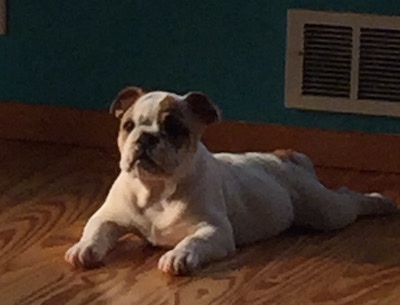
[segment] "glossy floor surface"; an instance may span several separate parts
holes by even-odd
[[[400,304],[400,216],[388,216],[376,218],[365,218],[341,231],[327,234],[293,229],[277,237],[264,242],[238,251],[237,255],[212,265],[190,277],[170,277],[160,273],[155,266],[163,250],[149,248],[133,236],[125,238],[107,258],[104,267],[91,271],[74,270],[63,261],[64,253],[79,237],[85,221],[101,204],[117,172],[117,158],[106,151],[69,146],[7,141],[0,141],[0,305],[29,304],[277,304],[293,305],[335,304]],[[361,191],[381,191],[400,202],[400,175],[374,172],[363,172],[319,167],[318,172],[323,182],[330,187],[345,185]]]

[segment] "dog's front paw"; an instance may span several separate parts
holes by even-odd
[[[75,267],[94,268],[100,266],[104,255],[98,248],[94,243],[80,241],[73,246],[65,253],[65,260],[73,266]]]
[[[166,273],[177,275],[183,275],[189,273],[198,267],[200,262],[197,254],[192,251],[189,251],[185,249],[174,249],[165,253],[160,259],[158,263],[158,268],[162,271]]]

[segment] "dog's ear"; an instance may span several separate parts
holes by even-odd
[[[207,96],[200,92],[189,92],[184,96],[184,100],[185,100],[191,112],[203,123],[207,125],[211,124],[220,120],[220,112],[218,108],[209,100]]]
[[[109,112],[115,116],[120,119],[126,110],[135,103],[137,99],[141,96],[145,94],[145,93],[141,88],[130,86],[132,87],[127,87],[120,91],[117,96],[112,103],[109,109]]]

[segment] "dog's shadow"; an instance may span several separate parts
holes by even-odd
[[[400,255],[398,255],[400,248],[400,217],[394,215],[381,217],[364,217],[346,228],[332,232],[321,232],[295,227],[280,235],[258,243],[240,248],[235,255],[224,260],[210,264],[197,272],[194,276],[204,277],[244,269],[256,272],[265,267],[287,269],[294,265],[318,263],[319,264],[329,263],[336,266],[340,265],[345,268],[369,266],[380,268],[400,267]]]
[[[395,266],[400,266],[400,258],[398,254],[400,247],[400,217],[396,216],[372,217],[362,218],[348,227],[337,231],[324,233],[302,228],[292,228],[282,234],[264,241],[242,247],[233,255],[220,261],[210,263],[191,275],[193,277],[207,277],[242,270],[259,270],[267,266],[279,265],[281,269],[296,263],[303,263],[315,261],[325,261],[348,266],[353,265],[359,266],[366,265],[372,265],[381,268],[389,268]],[[156,268],[158,260],[166,250],[152,246],[132,235],[128,235],[120,240],[114,250],[109,253],[104,261],[105,265],[121,268],[128,268],[136,274],[142,272],[150,271]]]
[[[128,234],[120,239],[114,249],[108,254],[104,260],[104,265],[116,265],[116,267],[128,267],[132,269],[140,269],[140,271],[144,271],[149,270],[153,268],[157,265],[157,259],[162,255],[163,251],[161,248],[153,246],[133,234]]]

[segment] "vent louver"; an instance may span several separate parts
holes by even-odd
[[[289,108],[324,111],[363,114],[378,116],[400,117],[400,16],[389,16],[343,12],[328,12],[297,9],[288,9],[287,42],[285,70],[285,106]]]
[[[400,102],[400,30],[365,28],[360,28],[360,35],[359,71],[358,99],[379,100],[396,102]]]
[[[337,97],[349,97],[351,85],[352,53],[352,41],[353,31],[351,27],[319,24],[305,24],[303,30],[303,65],[302,88],[302,94],[307,95]]]

